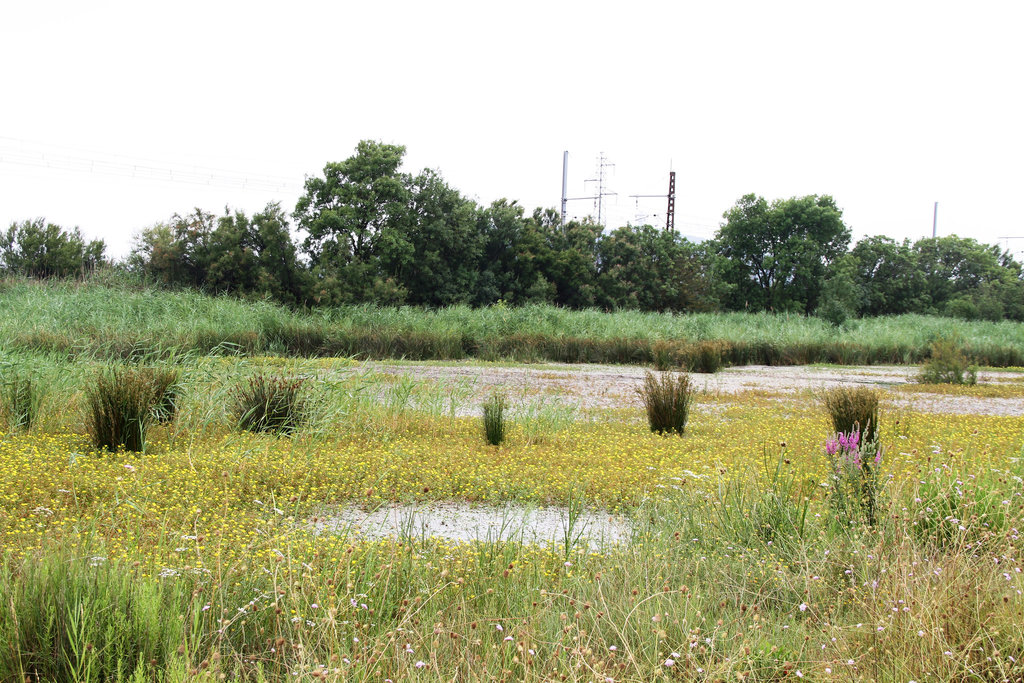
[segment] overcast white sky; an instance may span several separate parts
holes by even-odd
[[[871,233],[914,239],[931,233],[933,202],[939,201],[938,233],[968,236],[1023,251],[1024,228],[1019,205],[1024,186],[1024,2],[978,2],[516,2],[55,2],[39,1],[0,5],[0,225],[37,216],[106,240],[113,255],[125,255],[136,230],[197,206],[220,213],[225,205],[254,212],[275,199],[291,212],[306,176],[350,155],[364,137],[407,146],[406,171],[434,167],[455,187],[483,204],[504,196],[527,206],[558,207],[563,149],[570,152],[569,195],[592,195],[598,153],[608,157],[607,225],[664,221],[664,199],[633,200],[628,194],[665,194],[670,166],[677,172],[677,231],[710,238],[727,209],[745,192],[772,198],[814,194],[832,194],[857,238]],[[570,203],[570,216],[594,213],[593,201]]]

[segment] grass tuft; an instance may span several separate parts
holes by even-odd
[[[250,378],[249,382],[235,391],[233,411],[238,428],[244,431],[282,433],[292,433],[306,421],[306,404],[302,395],[303,379],[283,376],[270,376],[259,373]]]
[[[121,448],[128,451],[137,452],[144,450],[147,430],[156,417],[156,406],[167,402],[167,394],[170,386],[167,382],[168,374],[177,376],[174,370],[160,371],[153,368],[134,366],[121,366],[102,370],[96,375],[94,383],[86,392],[87,428],[94,446],[98,449],[117,450]]]
[[[877,434],[879,427],[879,394],[877,390],[865,387],[853,387],[839,386],[824,391],[822,402],[831,419],[834,433],[849,434],[853,432],[864,433],[865,439],[871,440],[871,435]]]
[[[682,436],[685,431],[694,390],[688,373],[662,373],[659,378],[653,373],[647,371],[642,387],[636,390],[645,407],[651,431],[660,434],[674,433]]]
[[[483,406],[483,423],[485,438],[488,443],[495,446],[500,445],[505,439],[507,428],[505,413],[508,401],[503,393],[493,393],[485,402]]]

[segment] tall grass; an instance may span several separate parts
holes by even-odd
[[[270,353],[303,356],[354,356],[363,358],[452,359],[468,358],[647,364],[697,370],[713,370],[722,365],[833,363],[848,364],[917,363],[928,357],[931,341],[952,331],[960,334],[966,352],[981,365],[1024,366],[1024,323],[968,322],[945,318],[911,315],[853,321],[838,338],[833,326],[817,318],[790,315],[734,313],[680,315],[627,312],[572,311],[549,306],[470,308],[461,305],[432,311],[406,307],[353,306],[302,313],[264,302],[245,303],[228,297],[212,297],[193,292],[174,292],[73,283],[39,283],[15,280],[0,286],[0,345],[9,350],[28,349],[112,359],[152,358],[184,351],[226,354]]]
[[[28,374],[15,373],[4,381],[0,394],[0,414],[4,419],[8,427],[12,429],[30,429],[37,420],[42,396],[42,390],[37,380]]]

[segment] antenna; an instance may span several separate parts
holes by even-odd
[[[594,197],[597,211],[597,223],[603,227],[602,215],[604,200],[604,196],[612,196],[618,194],[615,192],[605,191],[605,169],[616,166],[608,162],[604,152],[601,152],[598,158],[597,178],[584,180],[584,183],[593,182],[598,182],[598,188],[597,195]]]

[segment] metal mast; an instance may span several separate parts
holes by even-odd
[[[670,170],[669,179],[669,189],[667,195],[653,195],[641,194],[629,195],[629,197],[638,199],[641,198],[667,198],[668,202],[666,218],[666,231],[674,231],[674,222],[676,193],[675,172]]]
[[[667,215],[666,230],[671,232],[674,231],[675,199],[676,201],[676,175],[675,171],[670,171],[669,178],[668,203],[667,208]]]
[[[567,180],[568,152],[567,150],[563,152],[562,188],[561,199],[561,225],[564,226],[566,221],[567,209]]]
[[[616,166],[614,164],[608,163],[605,154],[601,152],[598,159],[597,177],[592,179],[588,179],[584,181],[585,183],[592,182],[598,182],[598,188],[595,200],[597,211],[597,223],[603,227],[604,225],[602,218],[604,196],[611,196],[618,194],[615,192],[605,191],[605,184],[606,176],[605,169]]]

